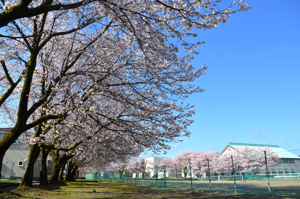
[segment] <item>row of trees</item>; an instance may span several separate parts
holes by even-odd
[[[117,170],[121,172],[121,173],[127,170],[131,172],[143,173],[147,172],[146,167],[155,169],[157,167],[166,172],[173,173],[177,172],[184,175],[184,177],[195,175],[199,176],[213,174],[239,173],[243,174],[248,173],[252,173],[256,174],[260,172],[265,171],[266,167],[265,152],[266,154],[267,163],[269,167],[273,167],[279,164],[280,160],[279,156],[275,153],[268,147],[262,148],[255,148],[244,147],[233,150],[224,152],[223,154],[220,154],[216,151],[211,151],[207,152],[201,151],[182,151],[180,154],[173,158],[164,158],[160,163],[154,164],[151,162],[147,162],[146,158],[134,158],[128,161],[127,164],[124,162],[111,164],[110,171]],[[122,169],[120,169],[120,165],[122,165]]]
[[[115,0],[111,1],[51,0],[23,0],[17,1],[1,0],[3,8],[0,12],[0,60],[1,64],[0,83],[0,118],[12,125],[12,129],[0,142],[0,163],[8,149],[21,136],[21,141],[31,146],[25,174],[21,185],[32,186],[33,166],[40,154],[41,158],[41,184],[54,183],[60,180],[65,166],[69,164],[70,179],[79,167],[102,166],[118,160],[138,155],[145,150],[152,150],[156,152],[163,152],[169,148],[168,143],[179,141],[179,136],[187,136],[191,133],[186,128],[193,122],[189,118],[194,114],[193,106],[182,102],[183,99],[194,93],[201,92],[202,89],[188,84],[205,73],[206,67],[200,67],[196,70],[190,63],[202,41],[187,42],[188,37],[197,37],[193,30],[215,28],[219,23],[223,23],[236,11],[247,11],[250,7],[243,1],[224,6],[218,1],[183,0],[178,2],[154,0],[126,1]],[[50,155],[54,163],[50,181],[47,178],[46,160]],[[184,49],[184,53],[178,54],[179,49]]]

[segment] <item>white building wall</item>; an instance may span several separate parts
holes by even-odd
[[[28,160],[29,149],[28,147],[24,148],[25,147],[20,144],[13,144],[6,152],[6,153],[3,159],[1,173],[4,178],[22,178],[26,168],[27,158]],[[35,165],[33,178],[38,178],[40,174],[39,167],[40,169],[40,161],[37,160],[37,161]]]
[[[296,173],[300,173],[300,160],[295,160],[295,169]]]
[[[12,146],[7,150],[3,159],[1,173],[2,178],[22,178],[24,173],[25,173],[26,165],[28,157],[29,151],[29,147],[25,147],[24,145],[15,143],[15,144],[10,145]],[[39,178],[40,174],[40,166],[41,164],[39,158],[36,162],[33,175],[34,178]],[[4,137],[7,132],[0,132],[0,140]]]
[[[150,158],[146,158],[146,172],[150,174],[150,177],[152,177],[156,175],[157,174],[158,174],[158,178],[163,178],[164,173],[161,167],[159,166],[161,162],[164,158],[165,157],[152,157]],[[167,171],[166,176],[167,178],[169,175]]]

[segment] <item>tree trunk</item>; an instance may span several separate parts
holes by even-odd
[[[61,167],[59,155],[59,152],[57,151],[54,158],[53,159],[53,166],[50,179],[49,182],[49,184],[53,184],[58,182],[60,167]]]
[[[59,180],[60,182],[64,181],[64,173],[66,162],[64,162],[60,169],[59,176]]]
[[[76,177],[78,172],[76,171],[78,171],[78,167],[76,166],[74,166],[72,172],[72,176],[71,174],[72,178],[71,180],[74,181],[76,181],[74,180],[78,177]]]
[[[66,176],[65,180],[66,178],[66,181],[72,181],[72,177],[71,174],[72,176],[73,163],[74,162],[70,161],[68,163],[68,168]]]
[[[51,150],[48,150],[43,147],[41,149],[41,159],[40,176],[40,185],[47,185],[48,183],[47,174],[48,176],[48,170],[46,162],[47,161],[47,157],[50,151]]]
[[[39,155],[40,151],[40,149],[36,143],[35,145],[31,146],[30,151],[28,157],[28,161],[26,165],[26,169],[21,181],[20,186],[25,186],[32,187],[33,176],[34,166],[35,163]]]
[[[21,182],[20,185],[21,186],[25,186],[32,187],[33,176],[34,166],[35,163],[40,153],[40,149],[38,145],[36,144],[34,145],[32,145],[29,152],[27,166]],[[35,132],[34,137],[38,137],[41,134],[42,130],[42,126],[40,123],[35,130]]]
[[[77,167],[76,172],[75,179],[78,179],[79,175],[79,169]]]
[[[0,180],[2,177],[2,172],[1,174],[2,169],[2,165],[4,154],[5,156],[5,151],[2,152],[1,150],[0,155]]]
[[[62,155],[62,157],[59,157],[59,152],[57,151],[55,156],[53,160],[53,167],[50,180],[49,183],[50,184],[58,183],[59,181],[59,176],[61,168],[67,161],[73,157],[74,156],[68,156],[65,154]]]

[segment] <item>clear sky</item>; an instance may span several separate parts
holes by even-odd
[[[172,148],[165,156],[172,157],[184,150],[203,150],[207,151],[212,150],[222,151],[229,142],[235,142],[261,144],[275,144],[300,156],[300,148],[300,19],[299,15],[300,5],[300,0],[275,1],[271,0],[248,0],[248,4],[254,7],[247,12],[236,13],[225,23],[214,29],[205,31],[198,31],[199,39],[207,43],[200,47],[200,53],[192,63],[196,66],[208,65],[207,73],[194,83],[207,90],[202,93],[193,95],[187,101],[195,105],[196,114],[193,118],[195,121],[189,129],[192,135],[179,144],[171,144]]]

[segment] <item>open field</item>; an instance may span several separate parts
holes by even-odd
[[[300,180],[273,180],[275,181],[270,181],[271,191],[273,195],[282,196],[289,196],[300,197]],[[269,193],[267,181],[237,181],[237,193],[250,194],[255,194],[268,195]],[[221,182],[213,181],[211,183],[212,191],[225,192],[234,192],[234,183],[231,181],[225,181]],[[205,191],[209,191],[209,184],[206,180],[205,182],[201,181],[193,181],[193,189]],[[187,181],[184,182],[182,181],[177,183],[177,187],[180,189],[191,189],[191,183]],[[176,188],[176,181],[167,181],[168,188]]]
[[[11,192],[5,192],[0,195],[0,199],[7,198],[42,198],[46,199],[73,198],[78,198],[82,199],[87,198],[116,198],[120,199],[127,198],[152,198],[156,199],[171,198],[211,198],[215,199],[234,198],[247,198],[251,199],[258,198],[278,198],[276,197],[259,196],[247,195],[237,195],[226,193],[209,192],[199,191],[184,190],[168,189],[162,189],[154,187],[145,186],[121,183],[100,181],[102,182],[92,181],[81,180],[74,182],[66,182],[65,184],[48,186],[42,187],[24,188],[20,188],[16,189]]]
[[[105,179],[109,181],[132,183],[130,184],[150,185],[154,186],[172,188],[182,190],[192,190],[190,189],[201,191],[210,191],[209,181],[193,180],[191,187],[191,181],[187,179],[178,179],[178,181],[175,179],[167,179],[166,181],[162,179],[141,179],[125,178],[121,179],[115,178]],[[300,198],[300,180],[270,180],[270,187],[272,196],[285,197],[289,197]],[[253,180],[251,181],[236,181],[236,190],[238,194],[254,194],[268,196],[270,195],[267,181],[259,181]],[[211,190],[216,192],[229,193],[235,193],[235,187],[233,181],[211,181]]]

